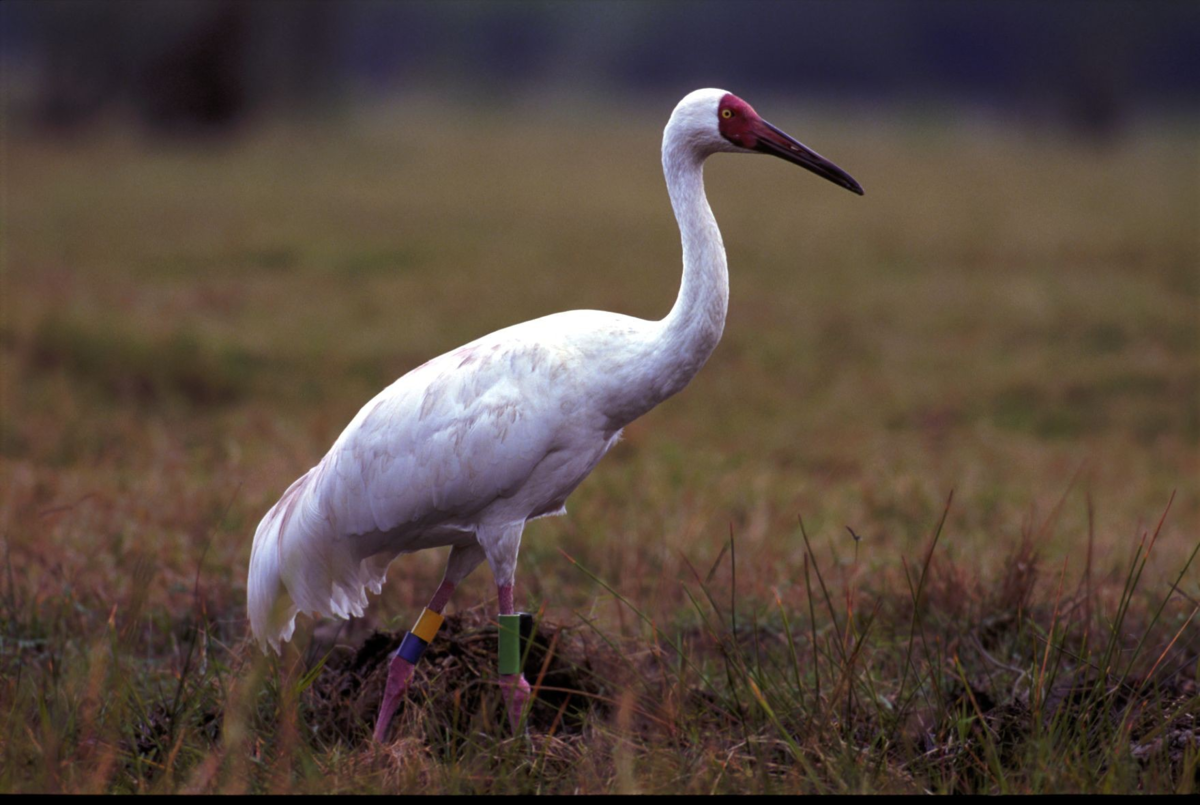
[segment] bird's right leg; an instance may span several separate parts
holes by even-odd
[[[442,621],[441,614],[456,587],[485,557],[484,551],[476,542],[468,546],[452,548],[443,580],[413,629],[405,635],[400,647],[391,656],[386,687],[374,731],[375,740],[382,743],[385,739],[392,718],[411,681],[416,662],[425,648],[439,629]]]
[[[480,531],[477,535],[486,552],[497,586],[500,616],[499,621],[500,666],[499,671],[500,688],[514,733],[521,734],[526,707],[532,695],[530,686],[522,673],[520,639],[519,615],[515,612],[514,597],[515,568],[524,523],[489,531]]]

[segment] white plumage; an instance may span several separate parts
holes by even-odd
[[[827,176],[830,166],[810,151],[779,143],[766,129],[727,129],[720,116],[727,106],[796,144],[756,116],[747,104],[720,89],[693,91],[677,105],[663,135],[663,164],[671,201],[681,230],[685,274],[679,296],[669,315],[658,322],[590,310],[559,313],[499,330],[432,360],[406,374],[374,398],[356,415],[321,461],[291,486],[257,526],[248,577],[248,608],[252,631],[265,648],[290,639],[298,611],[342,618],[361,615],[367,603],[366,591],[379,593],[390,561],[401,554],[432,547],[453,546],[446,578],[455,584],[486,557],[499,584],[512,584],[522,528],[529,519],[563,513],[566,499],[618,439],[622,427],[681,389],[702,366],[720,339],[727,307],[728,283],[724,247],[703,189],[702,160],[716,151],[767,151],[799,163],[861,193],[853,179]],[[784,145],[794,153],[776,153]]]
[[[292,485],[258,527],[251,559],[249,604],[252,630],[274,646],[290,637],[296,611],[339,617],[360,616],[367,602],[365,589],[378,593],[388,565],[395,556],[424,548],[475,543],[477,534],[496,539],[506,530],[538,516],[561,513],[567,496],[615,441],[621,425],[604,414],[616,374],[584,371],[595,360],[615,359],[593,348],[588,339],[634,332],[634,319],[589,311],[551,316],[498,331],[417,367],[387,388],[361,410],[319,464]],[[277,596],[292,599],[288,607],[272,620]]]

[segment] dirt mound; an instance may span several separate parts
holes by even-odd
[[[493,619],[474,611],[448,616],[438,636],[418,664],[407,697],[393,721],[391,736],[419,736],[424,730],[451,727],[458,730],[483,726],[507,730],[497,679],[497,625]],[[611,648],[561,624],[538,623],[525,663],[525,674],[537,694],[529,714],[529,729],[542,733],[572,734],[578,732],[589,717],[606,713],[617,683],[612,672],[620,663]],[[333,648],[320,673],[303,697],[305,719],[317,740],[355,745],[369,740],[386,681],[389,655],[399,646],[403,633],[374,632],[356,649],[344,645]]]

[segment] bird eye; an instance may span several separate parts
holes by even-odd
[[[729,109],[724,109],[721,113],[723,118],[728,119],[732,117],[734,113]]]

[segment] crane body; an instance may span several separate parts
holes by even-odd
[[[618,439],[621,428],[656,401],[637,392],[621,368],[637,360],[635,341],[650,349],[653,342],[640,319],[597,311],[577,311],[552,315],[495,332],[414,368],[370,401],[349,424],[320,463],[293,484],[263,520],[252,555],[251,627],[274,647],[290,638],[298,611],[343,618],[362,615],[367,590],[379,593],[389,563],[398,555],[428,548],[481,546],[486,557],[488,542],[531,519],[563,513],[566,499]],[[620,353],[603,347],[609,340],[627,345]],[[292,603],[276,613],[277,600],[286,595]]]

